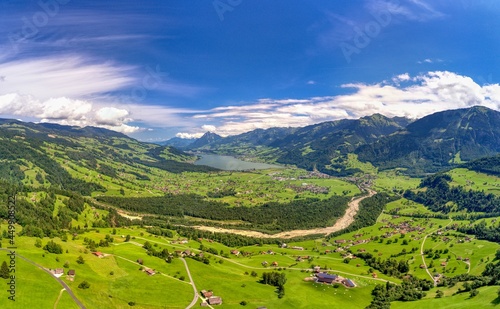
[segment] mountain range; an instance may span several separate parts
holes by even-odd
[[[210,132],[189,144],[181,146],[180,149],[240,156],[262,161],[293,165],[310,170],[316,169],[322,172],[333,175],[349,175],[359,170],[346,167],[347,154],[352,153],[357,155],[360,161],[369,162],[381,169],[386,169],[399,167],[406,169],[409,174],[421,175],[485,156],[493,155],[500,152],[500,112],[484,107],[476,107],[438,112],[416,120],[412,120],[400,117],[389,118],[380,114],[376,114],[358,119],[346,119],[316,124],[299,128],[281,128],[259,129],[234,136],[222,137]]]
[[[223,137],[210,132],[186,145],[180,145],[181,139],[174,140],[180,150],[172,146],[140,142],[123,134],[101,128],[89,127],[83,128],[44,123],[38,124],[0,118],[0,177],[11,181],[42,185],[51,184],[61,188],[89,194],[95,191],[104,190],[96,179],[90,180],[89,173],[98,173],[120,181],[147,180],[152,168],[175,173],[186,171],[204,172],[216,170],[210,167],[194,165],[197,153],[212,153],[232,155],[253,160],[291,165],[310,170],[316,170],[330,175],[347,176],[360,171],[350,160],[355,160],[371,164],[380,169],[403,168],[407,174],[419,176],[452,167],[484,157],[493,156],[500,153],[500,112],[484,107],[471,108],[443,111],[413,121],[405,118],[390,118],[377,114],[357,119],[347,119],[321,123],[300,128],[281,128],[259,129],[235,136]]]

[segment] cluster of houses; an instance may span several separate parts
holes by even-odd
[[[177,240],[173,240],[169,243],[174,244],[187,244],[189,242],[188,239],[179,239]]]
[[[314,184],[302,183],[301,186],[293,185],[289,185],[288,187],[296,192],[301,192],[308,191],[315,194],[328,194],[329,192],[329,188],[327,187],[319,186]]]
[[[213,291],[209,290],[202,290],[201,293],[203,301],[202,302],[200,305],[202,306],[215,305],[221,305],[222,303],[222,298],[218,296],[213,295]]]
[[[343,284],[345,287],[350,288],[356,287],[356,284],[350,279],[346,278],[333,274],[329,274],[321,271],[319,266],[315,266],[317,267],[314,267],[315,277],[315,282],[319,283],[328,284],[332,284],[336,283]]]
[[[406,220],[402,222],[396,223],[388,222],[385,220],[381,221],[383,222],[387,222],[388,223],[378,229],[382,230],[384,229],[388,229],[392,230],[386,233],[381,237],[387,238],[397,234],[405,234],[413,232],[417,232],[418,234],[422,234],[425,230],[427,228],[419,225],[414,226],[412,223],[414,219],[409,219],[411,220]],[[398,218],[399,216],[395,215],[397,216],[393,216],[393,218]]]
[[[267,261],[263,261],[261,264],[262,266],[266,267],[270,264]],[[276,267],[280,266],[279,265],[278,262],[274,261],[271,264],[271,266]]]

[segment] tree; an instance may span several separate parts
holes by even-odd
[[[131,241],[130,240],[131,236],[130,235],[126,235],[125,242]]]
[[[82,281],[78,286],[78,288],[83,289],[87,289],[91,286],[90,285],[87,281]]]
[[[4,260],[0,268],[0,277],[6,279],[10,278],[9,277],[9,269],[7,264]]]
[[[479,290],[475,289],[472,289],[470,292],[470,298],[472,298],[478,295],[479,294]]]
[[[495,254],[495,259],[500,260],[500,249],[498,249]]]
[[[81,255],[77,258],[76,262],[79,264],[84,264],[85,262],[85,261]]]
[[[436,292],[436,296],[434,297],[438,298],[442,298],[444,295],[444,294],[441,290],[437,290]]]
[[[35,247],[40,248],[42,247],[42,243],[41,239],[37,238],[35,242]]]

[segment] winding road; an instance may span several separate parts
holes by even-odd
[[[437,282],[436,280],[430,272],[428,268],[425,260],[424,251],[424,247],[426,239],[431,235],[438,229],[435,229],[424,236],[424,237],[421,244],[420,252],[423,264],[427,273],[433,282],[435,287],[437,286]],[[454,220],[450,218],[450,221],[445,227],[450,225],[453,221]]]
[[[86,309],[86,307],[79,300],[74,294],[69,286],[61,279],[56,277],[47,269],[33,261],[26,258],[16,253],[16,256],[35,266],[49,274],[52,278],[59,282],[62,286],[73,299],[78,306],[82,309]],[[9,250],[4,248],[0,248],[0,250],[7,251],[11,251]]]
[[[260,238],[280,238],[285,239],[310,235],[322,234],[327,235],[346,228],[354,222],[354,218],[359,210],[359,205],[361,201],[376,194],[377,192],[367,188],[368,194],[360,197],[354,198],[349,202],[348,207],[344,215],[336,221],[334,225],[330,227],[309,229],[305,230],[294,230],[282,232],[275,234],[267,234],[255,231],[232,229],[204,226],[192,226],[195,228],[212,232],[227,233],[237,234],[245,236]]]
[[[197,302],[199,298],[199,296],[194,280],[193,280],[189,269],[187,263],[184,258],[181,257],[180,259],[184,264],[190,281],[193,288],[194,294],[193,300],[191,302],[186,308],[187,309],[189,309],[193,307]]]

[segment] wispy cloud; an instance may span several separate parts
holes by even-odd
[[[373,14],[379,14],[383,12],[389,12],[396,17],[398,16],[411,21],[425,22],[433,19],[446,17],[446,15],[438,10],[432,5],[426,1],[422,0],[411,0],[403,2],[401,1],[379,0],[369,0],[367,3],[368,10]]]
[[[37,58],[17,60],[9,62],[0,63],[0,75],[5,77],[0,85],[0,93],[16,93],[33,96],[43,100],[53,97],[79,97],[121,89],[125,87],[133,85],[135,81],[132,71],[136,69],[135,67],[114,64],[110,62],[100,63],[89,63],[82,57],[76,56]]]

